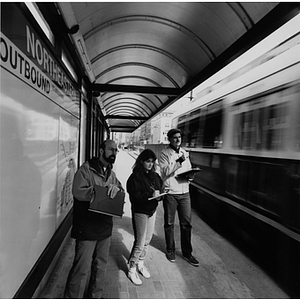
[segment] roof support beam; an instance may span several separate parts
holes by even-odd
[[[113,125],[109,127],[112,128],[125,128],[132,129],[136,129],[136,127],[134,126],[127,126],[117,125]]]
[[[181,94],[182,93],[181,89],[175,88],[150,87],[141,86],[125,85],[102,84],[100,84],[94,83],[93,85],[92,83],[92,91],[95,92],[122,92],[140,94],[144,94],[165,95],[170,95],[177,96]]]
[[[120,126],[116,125],[114,126],[110,126],[109,129],[113,132],[129,132],[129,133],[134,131],[134,129],[135,131],[137,127],[133,126]]]
[[[132,129],[111,129],[111,132],[119,132],[128,133],[132,133],[135,129],[136,128]]]
[[[107,115],[106,114],[105,119],[119,119],[134,120],[146,120],[150,119],[148,117],[134,116],[130,116],[114,115]]]

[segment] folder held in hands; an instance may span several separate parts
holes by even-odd
[[[124,204],[125,193],[120,191],[117,194],[114,198],[111,198],[107,195],[108,189],[107,187],[98,186],[94,186],[95,192],[95,196],[94,200],[90,204],[89,210],[95,212],[121,218],[124,212],[123,210]]]

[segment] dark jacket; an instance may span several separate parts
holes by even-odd
[[[136,172],[133,172],[130,176],[127,181],[127,192],[128,192],[131,204],[131,208],[134,213],[142,213],[146,214],[150,216],[154,213],[156,209],[158,204],[158,200],[148,200],[148,198],[151,198],[153,194],[153,190],[151,187],[162,192],[163,184],[162,180],[159,175],[155,172],[151,172],[147,173],[144,171],[140,171]]]
[[[107,186],[110,184],[115,184],[123,191],[122,185],[116,177],[115,173],[111,170],[111,166],[108,166],[105,172],[99,158],[92,158],[92,159],[82,164],[76,173],[74,178],[72,191],[74,196],[73,217],[73,227],[71,232],[71,236],[76,239],[83,240],[102,240],[109,237],[112,233],[113,221],[111,216],[88,211],[89,206],[91,201],[94,196],[94,185]]]

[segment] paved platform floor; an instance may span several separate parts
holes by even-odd
[[[181,257],[178,219],[175,230],[176,234],[176,263],[170,263],[165,256],[165,246],[163,226],[163,212],[162,203],[159,204],[154,235],[149,248],[149,253],[145,263],[151,274],[151,279],[142,279],[144,283],[140,286],[135,286],[127,277],[127,262],[133,241],[133,234],[131,222],[130,203],[127,195],[125,206],[125,212],[122,219],[115,218],[107,273],[103,298],[120,299],[130,298],[135,299],[158,299],[193,298],[198,299],[203,298],[207,299],[226,298],[233,299],[244,298],[268,299],[289,298],[268,275],[220,235],[214,231],[193,212],[193,228],[192,232],[193,254],[199,261],[199,267],[192,266]],[[63,250],[55,267],[44,289],[39,294],[38,298],[62,298],[66,280],[74,255],[74,239],[69,239]],[[128,153],[120,151],[114,168],[124,187],[131,170],[134,160]]]

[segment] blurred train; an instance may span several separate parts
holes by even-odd
[[[184,111],[174,117],[172,126],[181,129],[183,133],[182,145],[189,150],[191,161],[194,167],[200,167],[202,172],[197,173],[191,187],[193,203],[201,215],[212,220],[220,227],[232,232],[258,252],[278,273],[276,277],[295,295],[300,296],[300,91],[300,33],[298,33],[217,83],[201,91]]]
[[[99,145],[110,134],[96,98],[87,93],[88,87],[84,72],[78,68],[80,62],[75,63],[74,47],[62,41],[60,35],[63,31],[47,35],[30,11],[26,3],[1,3],[1,34],[0,41],[1,69],[0,112],[1,162],[1,172],[0,247],[0,298],[31,298],[37,296],[39,285],[51,270],[55,263],[59,249],[63,246],[71,225],[71,210],[73,203],[71,189],[73,177],[78,165],[91,156],[98,155]]]

